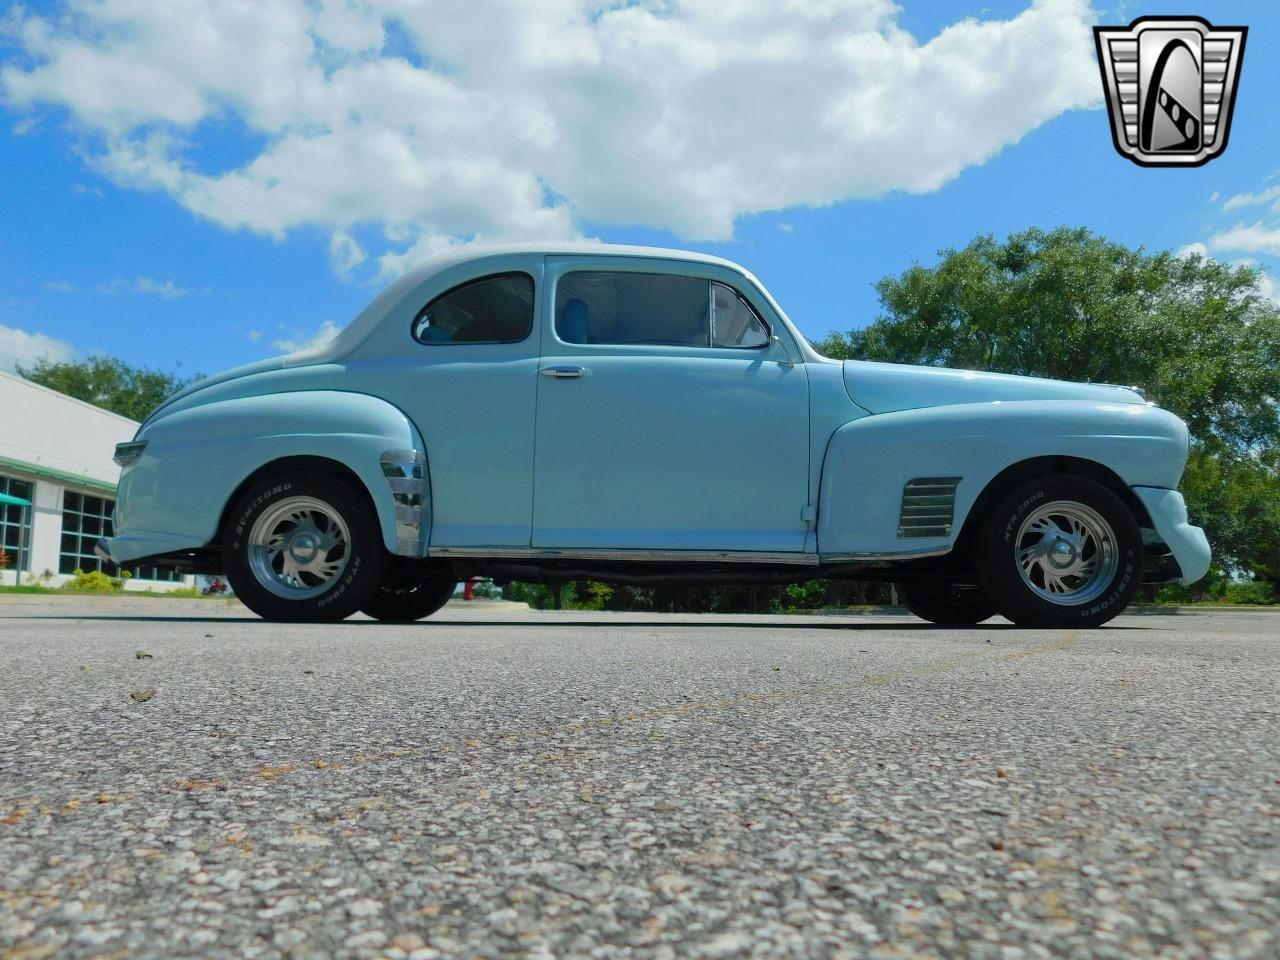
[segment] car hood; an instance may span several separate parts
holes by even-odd
[[[844,361],[844,377],[848,393],[855,403],[872,413],[882,413],[938,406],[999,401],[1038,400],[1079,400],[1109,403],[1141,404],[1146,402],[1136,390],[1112,385],[1089,384],[1022,376],[925,366],[917,366],[861,361]]]
[[[170,396],[148,416],[142,425],[143,428],[153,421],[159,414],[178,402],[192,395],[222,383],[267,371],[281,369],[285,366],[287,358],[282,356],[265,359],[238,366],[194,381]]]

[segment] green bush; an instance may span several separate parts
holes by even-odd
[[[615,587],[593,581],[571,581],[563,584],[560,590],[560,608],[568,610],[602,610],[608,608],[615,594]],[[543,584],[514,582],[512,594],[514,600],[526,603],[534,609],[544,610],[557,608],[554,588]]]
[[[87,573],[79,568],[73,571],[73,579],[64,584],[61,589],[70,591],[83,592],[116,592],[123,590],[123,580],[112,578],[100,571],[92,571]]]
[[[1265,581],[1244,581],[1227,584],[1222,597],[1222,602],[1231,604],[1254,605],[1272,605],[1278,602],[1274,585]]]
[[[813,580],[800,583],[786,585],[782,589],[782,594],[778,607],[783,610],[800,611],[819,609],[828,605],[828,582],[824,580]]]

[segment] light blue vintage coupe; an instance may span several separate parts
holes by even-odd
[[[817,354],[753,275],[725,260],[677,251],[580,244],[474,250],[435,260],[393,283],[327,345],[206,378],[168,400],[116,454],[122,471],[112,538],[99,542],[100,557],[226,574],[241,599],[264,618],[332,621],[360,611],[387,621],[413,621],[440,609],[462,577],[553,582],[585,578],[624,583],[782,583],[822,577],[893,580],[910,609],[930,622],[969,625],[1000,613],[1021,626],[1094,626],[1119,614],[1142,582],[1196,581],[1208,570],[1210,549],[1176,489],[1189,452],[1186,426],[1130,389],[936,368],[834,361]]]

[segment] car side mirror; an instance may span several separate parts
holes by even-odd
[[[780,351],[784,359],[778,360],[779,365],[787,368],[794,367],[794,362],[786,345],[776,334],[772,334],[769,339],[771,350],[776,351]]]

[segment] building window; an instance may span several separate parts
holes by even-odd
[[[114,567],[100,561],[94,553],[94,546],[100,537],[110,537],[113,532],[111,517],[115,502],[104,498],[66,491],[64,495],[63,521],[59,573],[70,576],[76,569],[89,572],[101,569],[105,572],[114,573]]]
[[[6,569],[28,571],[30,567],[30,544],[33,507],[0,504],[0,548],[4,553],[7,561]],[[30,482],[0,475],[0,493],[29,501],[33,500],[34,485]]]
[[[70,576],[77,569],[87,572],[100,570],[111,576],[118,576],[119,569],[113,564],[101,561],[93,551],[99,537],[111,537],[113,533],[112,513],[115,505],[113,500],[66,490],[64,494],[62,534],[59,573]],[[179,582],[183,576],[178,572],[146,566],[128,568],[129,575],[135,579],[168,582]]]

